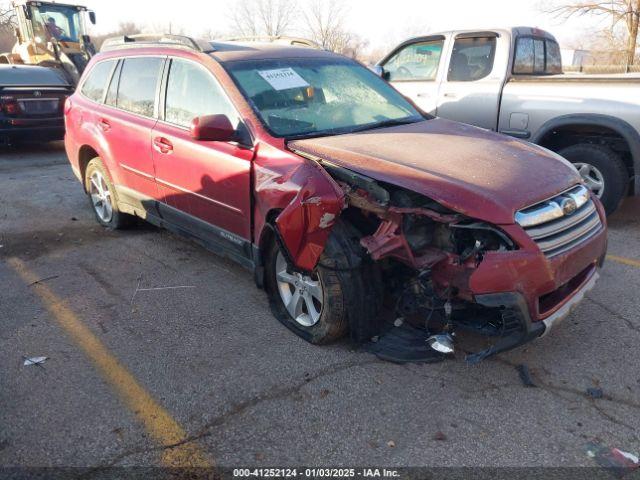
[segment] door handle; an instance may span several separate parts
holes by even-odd
[[[111,129],[111,125],[109,121],[103,118],[101,118],[98,123],[99,127],[105,132]]]
[[[173,150],[173,146],[170,141],[163,137],[155,137],[153,141],[154,148],[158,151],[163,154],[170,154]]]
[[[451,98],[457,98],[457,94],[452,92],[446,92],[448,93],[444,93],[444,97]]]
[[[426,98],[430,97],[430,94],[425,92],[421,92],[423,93],[419,93],[418,92],[417,97],[422,98]]]

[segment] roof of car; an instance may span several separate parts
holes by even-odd
[[[211,42],[214,51],[209,54],[221,63],[246,60],[278,59],[295,58],[334,58],[339,55],[325,50],[300,46],[292,46],[269,42]]]
[[[54,69],[39,66],[27,65],[14,65],[4,64],[0,66],[0,86],[58,86],[68,86],[69,82],[64,78],[60,72]]]

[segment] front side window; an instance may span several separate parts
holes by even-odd
[[[409,81],[413,80],[417,81],[434,80],[437,74],[443,47],[444,40],[436,40],[438,41],[422,42],[409,45],[400,50],[384,63],[383,67],[388,76],[388,81]]]
[[[204,115],[219,114],[225,114],[235,127],[239,122],[238,115],[213,76],[204,68],[192,62],[174,58],[171,63],[167,85],[165,105],[165,121],[180,126],[188,127],[194,118]]]
[[[130,112],[149,117],[154,116],[154,110],[157,86],[160,76],[163,63],[163,59],[152,57],[140,57],[136,58],[126,58],[121,69],[120,76],[117,99],[116,103],[117,107]]]
[[[81,93],[88,98],[97,102],[102,102],[104,95],[105,88],[107,88],[107,83],[111,77],[111,73],[115,64],[115,59],[98,63],[92,68],[82,86]]]
[[[308,58],[230,62],[225,65],[243,94],[269,131],[277,137],[296,138],[345,133],[396,124],[416,122],[425,119],[400,93],[368,69],[353,61],[334,57],[322,58]]]
[[[455,81],[466,82],[479,80],[489,75],[492,71],[495,57],[496,41],[496,37],[475,37],[473,38],[459,38],[455,40],[447,77],[448,81]]]

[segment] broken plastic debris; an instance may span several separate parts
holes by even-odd
[[[637,455],[623,451],[617,448],[609,448],[602,444],[590,443],[586,445],[586,452],[589,457],[594,459],[596,463],[613,474],[618,478],[622,478],[627,475],[640,468],[640,460]]]
[[[45,362],[48,358],[48,357],[43,356],[41,357],[37,357],[25,358],[23,366],[39,365]]]

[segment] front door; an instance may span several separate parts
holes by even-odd
[[[436,114],[439,86],[439,72],[443,57],[444,37],[438,36],[402,46],[379,64],[383,67],[387,79],[392,83],[394,87],[406,97],[410,99],[425,113]]]
[[[439,117],[462,122],[493,130],[497,127],[499,104],[503,80],[503,65],[495,66],[497,36],[470,36],[465,34],[456,36],[449,62],[446,77],[441,84],[436,113]],[[509,54],[505,52],[505,59]]]
[[[201,115],[226,114],[234,126],[241,126],[238,114],[212,73],[197,63],[183,59],[173,58],[169,67],[164,106],[161,119],[154,128],[152,133],[153,157],[156,179],[163,201],[164,216],[170,221],[180,224],[215,243],[230,243],[242,248],[251,239],[250,176],[253,149],[234,142],[197,141],[191,137],[189,127],[193,119]]]

